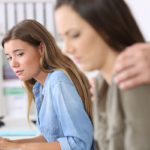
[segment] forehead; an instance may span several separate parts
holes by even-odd
[[[20,50],[25,48],[30,45],[28,43],[23,41],[19,39],[14,39],[7,41],[4,45],[4,49],[5,53],[7,53],[12,52],[16,50]]]
[[[28,45],[28,43],[23,41],[19,39],[12,39],[4,43],[4,48],[7,47],[14,47],[19,46]]]
[[[79,14],[74,11],[71,7],[64,5],[62,6],[57,9],[56,9],[55,13],[55,17],[56,25],[58,32],[62,32],[67,30],[71,28],[76,28],[84,26],[85,28],[85,24],[87,24],[85,20],[80,17]]]

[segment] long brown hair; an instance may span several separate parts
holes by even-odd
[[[30,44],[31,45],[35,47],[39,46],[41,43],[44,48],[44,53],[40,60],[40,64],[41,70],[48,73],[48,72],[52,72],[59,69],[64,71],[69,77],[73,82],[83,102],[85,109],[91,120],[92,120],[92,104],[90,99],[91,95],[89,91],[90,87],[88,80],[84,74],[79,70],[70,58],[63,54],[57,45],[55,40],[52,35],[48,32],[46,28],[38,22],[34,20],[24,20],[16,25],[10,30],[6,33],[2,41],[3,48],[5,43],[12,39],[19,39]],[[29,116],[29,112],[32,100],[34,100],[34,96],[32,90],[33,87],[36,81],[34,79],[30,79],[30,80],[24,82],[27,91],[28,99],[28,118]],[[49,67],[53,67],[50,70]]]
[[[60,7],[64,5],[69,6],[85,20],[91,25],[110,47],[117,51],[121,51],[126,47],[131,45],[137,42],[144,42],[144,39],[136,23],[136,22],[124,0],[57,0],[55,8],[56,10]]]

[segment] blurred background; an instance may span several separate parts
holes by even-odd
[[[0,0],[0,41],[3,36],[12,26],[21,21],[25,19],[34,19],[38,21],[46,27],[51,33],[55,38],[56,36],[56,31],[54,23],[54,1],[52,0],[28,0],[30,1],[24,0],[26,1],[20,0],[10,0],[12,1],[4,0]],[[1,74],[0,80],[1,84],[0,85],[0,89],[1,93],[0,94],[0,116],[7,115],[11,116],[12,117],[24,117],[26,114],[26,107],[27,103],[26,99],[26,95],[21,83],[17,78],[10,68],[8,63],[6,60],[2,50],[2,47],[0,47],[1,51],[0,52],[1,53],[0,60],[0,76]]]

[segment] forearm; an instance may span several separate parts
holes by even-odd
[[[32,143],[43,142],[47,142],[45,138],[41,135],[38,136],[33,138],[24,139],[12,140],[11,141],[11,142],[16,143]]]
[[[22,149],[20,150],[61,150],[61,148],[59,142],[52,142],[48,143],[35,143],[23,144],[18,147]]]
[[[17,143],[9,142],[8,140],[4,139],[1,138],[0,141],[0,148],[1,150],[4,149],[14,149],[29,150],[61,150],[61,148],[59,142],[53,142],[47,143],[49,142],[40,143],[42,142],[32,143]]]

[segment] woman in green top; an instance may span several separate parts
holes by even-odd
[[[94,107],[95,140],[97,141],[97,148],[101,150],[146,150],[150,149],[149,138],[150,140],[150,123],[149,119],[150,109],[150,85],[143,85],[127,90],[122,90],[114,83],[113,72],[113,68],[118,57],[125,48],[136,43],[145,42],[145,41],[129,9],[123,0],[57,0],[55,16],[58,32],[64,40],[64,52],[70,54],[83,70],[88,71],[95,70],[99,70],[101,73],[96,83]]]

